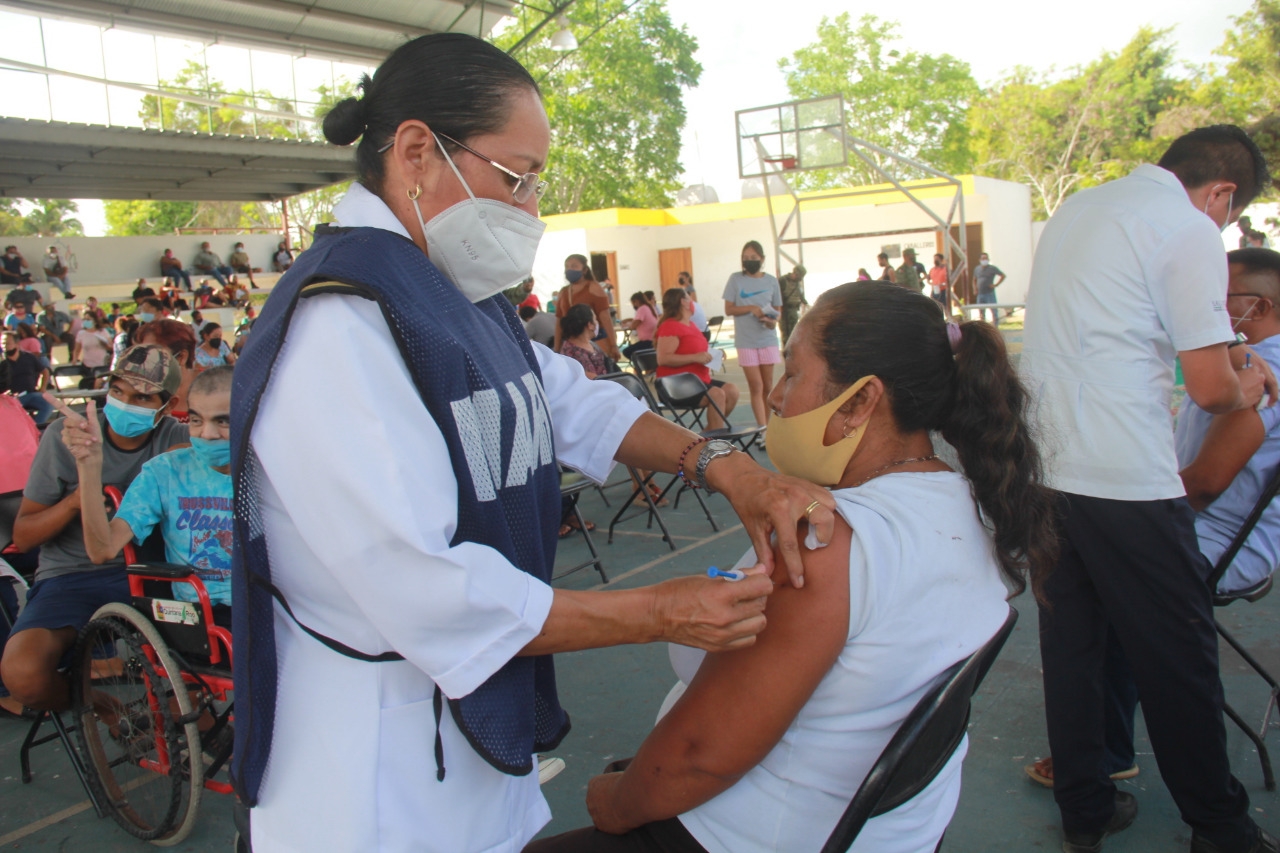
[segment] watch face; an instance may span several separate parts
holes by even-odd
[[[731,442],[721,439],[715,439],[707,443],[707,450],[713,453],[721,453],[734,451],[735,447]]]

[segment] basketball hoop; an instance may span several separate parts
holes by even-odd
[[[779,157],[765,157],[764,162],[771,165],[779,165],[782,172],[795,170],[797,163],[797,157],[784,155]]]

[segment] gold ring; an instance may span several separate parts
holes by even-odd
[[[808,505],[804,512],[806,519],[812,511],[820,505],[820,501],[815,500],[810,504]]]

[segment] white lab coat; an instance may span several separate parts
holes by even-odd
[[[341,656],[304,634],[277,605],[275,622],[279,687],[273,747],[252,821],[253,846],[261,853],[273,851],[519,851],[551,817],[534,773],[518,778],[497,772],[472,750],[446,708],[441,723],[446,779],[436,780],[432,696],[436,683],[450,699],[468,695],[538,634],[551,606],[553,591],[485,545],[448,546],[457,526],[456,483],[443,436],[417,394],[377,304],[354,296],[324,295],[300,301],[259,410],[251,440],[263,468],[259,494],[274,579],[303,623],[365,653],[398,652],[407,660],[371,664]],[[621,440],[646,408],[619,387],[587,380],[578,364],[535,344],[560,460],[599,481],[607,475]],[[357,184],[335,211],[342,225],[379,227],[408,236],[384,203]]]

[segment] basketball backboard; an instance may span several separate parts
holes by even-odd
[[[836,95],[740,110],[735,113],[738,141],[739,172],[742,179],[761,177],[767,174],[825,168],[840,168],[848,165],[843,96]]]

